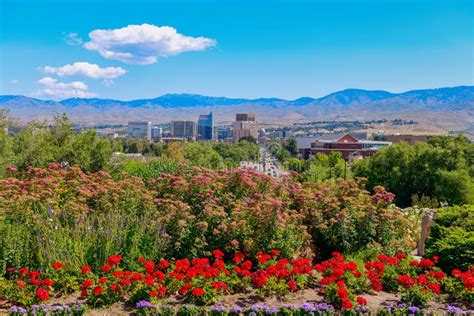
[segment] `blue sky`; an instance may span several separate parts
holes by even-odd
[[[93,96],[126,100],[155,97],[167,93],[193,93],[217,96],[240,97],[278,97],[292,99],[304,96],[316,97],[347,88],[380,89],[396,92],[416,89],[473,84],[474,17],[472,0],[441,0],[303,1],[230,1],[167,1],[117,0],[113,1],[39,0],[0,0],[0,94],[19,94],[46,99],[59,99],[75,96]]]

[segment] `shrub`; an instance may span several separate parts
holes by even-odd
[[[308,245],[309,237],[302,223],[302,216],[290,208],[291,201],[286,183],[250,170],[217,171],[195,168],[186,173],[164,174],[156,180],[150,181],[150,188],[155,192],[157,208],[162,216],[163,227],[171,246],[169,256],[181,257],[204,256],[209,255],[210,250],[218,248],[223,250],[227,253],[239,250],[255,255],[257,250],[269,251],[274,248],[280,249],[284,255],[292,257],[299,254]]]
[[[294,200],[305,215],[305,223],[309,228],[314,245],[317,249],[317,253],[327,254],[333,251],[341,251],[345,253],[351,253],[363,250],[369,245],[381,246],[386,253],[404,252],[415,246],[410,234],[410,225],[408,220],[402,212],[391,204],[394,196],[380,187],[375,188],[375,194],[371,195],[364,189],[363,178],[356,181],[350,180],[340,181],[335,184],[321,183],[303,183],[304,190],[296,190]]]
[[[145,179],[123,175],[112,178],[107,172],[85,173],[76,167],[64,168],[57,164],[51,164],[48,169],[32,168],[20,172],[10,167],[9,177],[0,181],[0,254],[3,262],[1,267],[27,265],[43,269],[57,260],[65,263],[68,268],[75,269],[87,263],[97,267],[107,257],[113,254],[121,254],[127,267],[134,268],[136,264],[133,259],[140,256],[177,258],[209,256],[212,249],[221,249],[227,256],[235,251],[245,252],[255,259],[259,250],[267,252],[278,248],[283,256],[291,258],[301,255],[309,257],[315,252],[325,257],[332,249],[350,252],[363,250],[367,247],[384,248],[387,253],[411,247],[408,221],[398,209],[390,205],[393,196],[380,188],[373,196],[363,189],[362,183],[350,180],[333,183],[315,183],[301,184],[290,179],[276,179],[251,170],[213,170],[193,167],[164,165],[150,165],[151,171],[138,168],[136,173]],[[176,173],[159,173],[164,166],[168,171],[178,167]]]
[[[426,255],[431,256],[435,255],[439,256],[439,266],[448,271],[457,267],[463,269],[469,268],[474,262],[474,205],[465,205],[463,206],[457,206],[439,209],[435,219],[436,225],[432,227],[430,235],[426,242]]]

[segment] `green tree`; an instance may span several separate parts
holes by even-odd
[[[402,142],[380,150],[373,156],[353,163],[351,168],[355,176],[368,178],[368,188],[371,189],[380,184],[396,195],[396,203],[402,207],[410,206],[414,195],[427,197],[451,204],[460,204],[469,203],[474,200],[474,187],[472,169],[472,159],[471,155],[474,144],[465,141],[463,137],[447,137],[432,138],[429,143],[418,143],[412,145]]]
[[[210,168],[214,169],[223,167],[223,160],[217,151],[214,150],[210,144],[201,142],[195,142],[193,143],[188,143],[184,146],[185,158],[189,161],[191,165],[202,167]]]
[[[295,157],[297,154],[297,143],[295,138],[290,138],[283,141],[283,147],[288,151],[291,156],[291,157]]]
[[[344,177],[345,162],[340,153],[336,151],[334,151],[327,154],[318,153],[312,158],[306,162],[306,169],[303,173],[303,179],[306,181],[313,182],[339,179]]]

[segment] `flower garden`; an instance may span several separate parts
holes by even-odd
[[[446,270],[447,264],[440,257],[413,258],[409,253],[414,247],[418,231],[406,213],[392,205],[393,195],[378,187],[373,195],[363,188],[363,179],[328,183],[299,183],[290,178],[279,180],[248,170],[214,170],[184,167],[177,173],[164,174],[152,179],[131,177],[124,175],[112,177],[105,172],[85,173],[75,167],[64,169],[52,163],[47,169],[33,168],[20,172],[11,166],[8,176],[0,180],[1,221],[0,232],[0,300],[2,309],[11,315],[81,315],[119,305],[123,314],[161,315],[365,315],[370,313],[382,315],[420,315],[433,312],[430,307],[435,301],[438,307],[434,312],[453,315],[470,314],[474,298],[474,269],[471,264],[460,261],[458,268]],[[372,304],[370,299],[389,294],[395,299]],[[302,293],[313,293],[310,300],[296,302],[291,300]],[[268,302],[269,298],[278,298],[278,304]]]

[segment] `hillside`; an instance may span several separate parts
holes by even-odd
[[[445,130],[472,131],[474,123],[474,86],[460,86],[457,87],[407,91],[402,93],[392,93],[385,91],[375,91],[356,89],[349,89],[336,92],[320,98],[302,97],[295,100],[286,100],[275,98],[264,98],[254,99],[215,97],[192,94],[167,94],[156,98],[125,101],[98,98],[86,99],[75,98],[58,101],[41,100],[22,96],[0,96],[0,108],[9,108],[12,116],[22,121],[37,119],[49,119],[56,113],[66,112],[74,121],[82,123],[125,123],[131,119],[147,119],[157,123],[164,122],[174,119],[197,119],[199,114],[213,111],[218,122],[230,122],[237,112],[251,112],[256,114],[260,122],[285,124],[300,121],[323,119],[346,120],[384,118],[398,118],[413,119]]]

